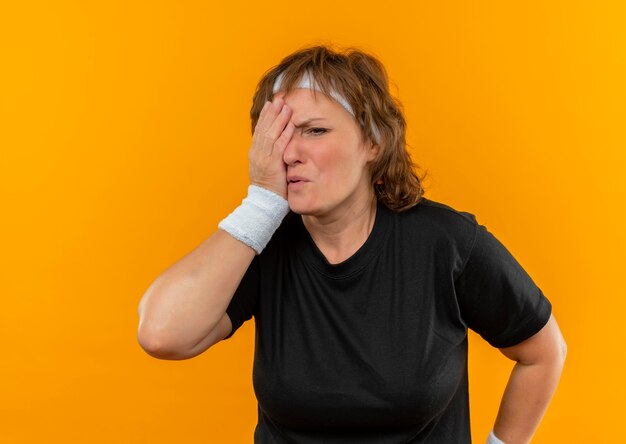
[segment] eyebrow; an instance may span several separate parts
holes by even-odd
[[[297,125],[293,125],[296,127],[294,128],[300,128],[314,121],[319,120],[326,120],[325,118],[321,117],[316,117],[314,118],[310,118],[306,120]]]

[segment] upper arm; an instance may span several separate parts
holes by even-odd
[[[554,315],[552,313],[549,319],[545,326],[535,334],[527,339],[516,345],[498,349],[508,358],[523,364],[533,364],[545,362],[559,361],[563,361],[567,352],[567,347]]]

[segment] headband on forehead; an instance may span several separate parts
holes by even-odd
[[[296,88],[312,89],[322,92],[322,91],[317,84],[313,85],[308,71],[305,71],[300,81],[296,86]],[[330,93],[331,97],[342,106],[355,118],[355,114],[352,108],[346,99],[340,94],[333,90]],[[284,71],[277,77],[273,87],[273,94],[275,94],[281,90]],[[376,126],[372,121],[372,131],[375,143],[380,144],[380,135]]]

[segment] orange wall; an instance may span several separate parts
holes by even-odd
[[[536,436],[535,443],[626,442],[626,432],[622,426],[625,364],[623,314],[626,310],[623,283],[626,216],[623,171],[626,166],[626,8],[622,2],[408,2],[404,5],[366,1],[269,2],[83,2],[5,2],[0,13],[0,112],[1,290],[0,442],[251,443],[257,406],[252,387],[253,320],[231,339],[188,361],[160,361],[147,355],[136,342],[137,304],[155,276],[203,241],[244,196],[247,183],[247,151],[250,143],[249,108],[256,83],[263,72],[289,53],[308,43],[332,41],[340,45],[357,45],[377,55],[387,66],[396,94],[405,105],[409,141],[416,161],[431,172],[427,196],[475,214],[512,252],[551,300],[570,350],[559,390]],[[482,443],[493,422],[511,363],[472,333],[470,370],[474,440]]]

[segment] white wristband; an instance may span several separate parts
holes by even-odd
[[[487,442],[487,444],[505,444],[505,443],[495,436],[495,435],[492,429],[489,435]]]
[[[227,232],[232,236],[255,250],[259,255],[266,246],[286,215],[289,211],[288,201],[277,194],[264,188],[251,184],[248,188],[248,195],[235,210],[218,224],[218,228]]]

